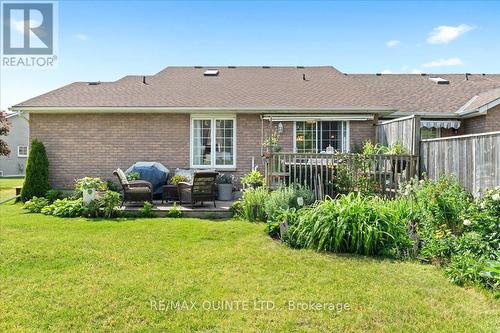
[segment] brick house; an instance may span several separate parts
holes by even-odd
[[[500,130],[500,74],[445,74],[441,75],[409,74],[395,75],[343,73],[332,67],[204,67],[169,67],[152,76],[126,76],[114,82],[76,82],[13,106],[11,110],[30,114],[30,139],[38,138],[45,144],[50,162],[50,176],[53,187],[70,188],[77,177],[97,176],[107,179],[112,178],[112,171],[118,167],[125,169],[137,161],[159,161],[172,170],[176,168],[211,168],[241,176],[249,172],[254,165],[262,166],[262,143],[271,131],[279,130],[282,151],[311,152],[322,152],[331,147],[339,151],[352,151],[361,145],[364,140],[374,140],[375,133],[374,124],[379,120],[416,114],[422,117],[422,137],[437,137]]]

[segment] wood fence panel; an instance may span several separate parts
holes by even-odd
[[[500,132],[496,132],[425,140],[421,140],[420,149],[421,154],[420,163],[421,172],[425,172],[431,179],[436,179],[443,175],[454,175],[462,185],[469,191],[474,194],[481,190],[500,186]]]
[[[413,116],[403,117],[391,120],[379,122],[376,126],[376,142],[388,146],[398,142],[402,143],[407,150],[409,154],[415,155],[419,155],[420,129],[420,116],[411,115]]]

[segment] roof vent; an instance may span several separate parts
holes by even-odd
[[[97,82],[88,82],[88,85],[98,85],[102,82],[99,81],[95,81]]]
[[[147,84],[146,77],[147,76],[143,76],[142,81],[143,84]]]
[[[219,72],[219,70],[217,69],[206,69],[208,70],[204,71],[204,76],[218,76]]]
[[[437,84],[449,84],[449,80],[444,79],[440,77],[429,77],[429,81],[430,80]]]
[[[471,73],[465,73],[465,80],[469,80],[469,76],[471,76]]]

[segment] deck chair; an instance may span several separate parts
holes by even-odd
[[[214,207],[216,207],[215,199],[216,201],[215,187],[216,177],[218,176],[218,172],[212,171],[196,171],[193,176],[192,183],[182,182],[178,183],[179,199],[180,203],[191,203],[191,207],[193,208],[195,202],[201,202],[202,206],[204,201],[213,201]]]

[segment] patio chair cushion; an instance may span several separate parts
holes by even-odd
[[[120,181],[122,184],[123,185],[128,185],[129,183],[127,178],[124,172],[119,167],[116,171]]]
[[[127,190],[127,193],[133,194],[144,193],[151,193],[151,189],[148,187],[132,187]]]

